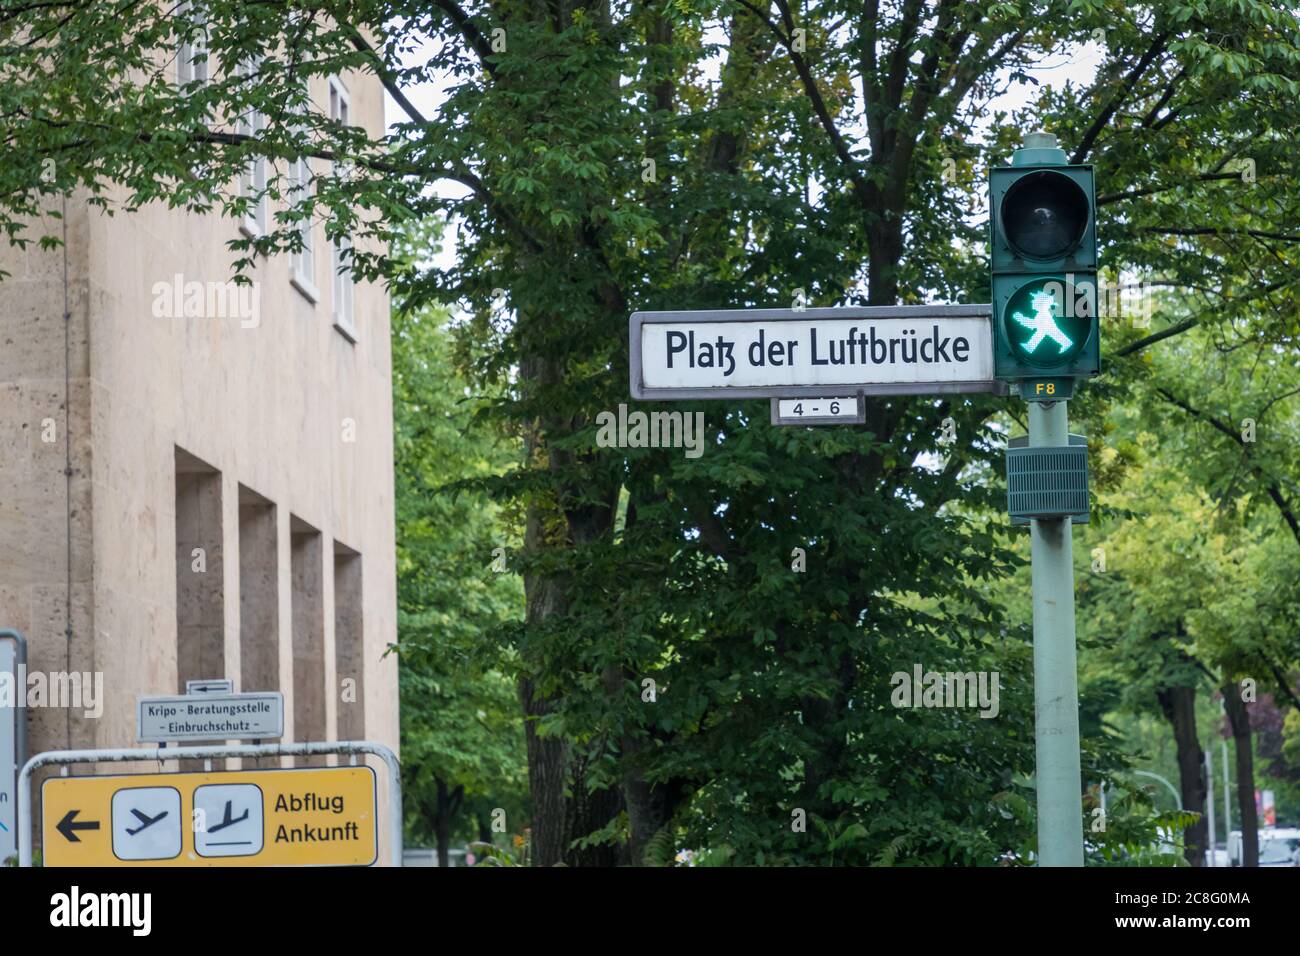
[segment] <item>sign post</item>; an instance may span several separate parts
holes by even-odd
[[[1072,523],[1088,514],[1086,448],[1070,442],[1067,408],[1076,380],[1100,372],[1095,189],[1092,166],[1070,164],[1054,136],[1042,132],[1026,135],[1024,148],[1014,152],[1011,166],[990,170],[991,277],[994,317],[997,378],[1018,383],[1019,395],[1029,403],[1028,448],[1008,448],[1008,497],[1012,519],[1029,519],[1031,538],[1038,854],[1041,866],[1080,866],[1084,864],[1072,539]]]
[[[1034,647],[1036,774],[1040,866],[1083,866],[1082,810],[1072,538],[1072,525],[1069,515],[1057,518],[1032,518],[1031,523],[1031,568]],[[1046,403],[1034,401],[1029,404],[1030,448],[1053,448],[1068,445],[1067,402]]]
[[[18,852],[17,789],[19,771],[26,760],[26,640],[19,631],[4,628],[0,633],[0,865]]]

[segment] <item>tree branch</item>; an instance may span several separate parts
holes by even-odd
[[[304,151],[299,155],[331,162],[346,161],[370,170],[391,175],[408,176],[428,182],[445,179],[460,183],[470,189],[491,212],[499,217],[504,225],[514,230],[535,253],[545,248],[515,216],[503,207],[478,176],[469,170],[461,169],[432,170],[414,165],[399,164],[386,160],[369,157],[346,157],[342,160],[333,150],[314,148]],[[261,147],[263,141],[252,135],[202,129],[191,132],[187,137],[190,142],[227,145],[250,143]],[[58,128],[66,128],[73,124],[37,116],[27,116],[27,120]],[[116,135],[120,131],[106,124],[83,120],[79,125],[102,130]],[[154,136],[146,131],[134,135],[140,142],[153,142]],[[268,149],[260,149],[261,154],[281,158],[296,158],[297,154],[293,156],[281,156]],[[73,142],[72,147],[90,145],[89,139]],[[175,145],[176,141],[168,138],[165,145]]]
[[[1225,173],[1214,172],[1201,175],[1177,184],[1162,186],[1156,186],[1133,190],[1121,193],[1105,194],[1096,200],[1098,206],[1160,193],[1184,187],[1189,183],[1222,180],[1241,180],[1241,174],[1233,172]]]
[[[446,13],[473,49],[486,72],[495,80],[497,76],[496,67],[489,59],[492,55],[491,46],[464,9],[453,0],[434,0],[435,4]]]
[[[1285,674],[1275,662],[1270,662],[1270,667],[1281,691],[1291,700],[1293,707],[1300,709],[1300,699],[1292,689],[1290,684],[1287,680]]]
[[[831,141],[834,151],[846,170],[856,194],[865,207],[870,203],[872,195],[869,183],[861,176],[861,171],[833,120],[805,59],[794,49],[792,37],[782,31],[776,23],[747,0],[736,1],[766,24],[789,54],[806,93],[811,101],[819,121]]]
[[[1117,350],[1114,354],[1119,357],[1130,355],[1148,346],[1181,333],[1199,324],[1199,318],[1191,318],[1175,324],[1129,344]]]
[[[1240,434],[1229,425],[1207,413],[1200,411],[1162,387],[1157,387],[1156,392],[1167,401],[1194,417],[1210,425],[1233,440],[1249,456],[1249,452]],[[1266,482],[1266,491],[1290,528],[1297,542],[1300,543],[1300,519],[1296,515],[1291,505],[1282,494],[1279,484],[1268,479],[1258,465],[1252,465],[1250,470]]]
[[[374,47],[365,39],[357,28],[350,24],[342,24],[356,50],[366,54],[370,60],[375,73],[384,87],[413,122],[427,125],[429,121],[411,103]]]
[[[1157,115],[1173,95],[1179,82],[1187,75],[1187,68],[1183,67],[1169,82],[1161,95],[1139,124],[1143,127],[1150,127],[1157,119]]]
[[[1218,236],[1244,235],[1260,238],[1286,242],[1300,242],[1300,236],[1252,229],[1226,229],[1214,227],[1175,228],[1161,227],[1145,227],[1141,231],[1157,234],[1181,236],[1203,236],[1207,235]]]
[[[1085,133],[1070,161],[1074,164],[1079,164],[1088,156],[1097,138],[1113,117],[1128,96],[1132,93],[1145,70],[1162,51],[1170,35],[1167,30],[1156,36],[1151,45],[1124,79],[1121,89],[1102,110],[1094,122]]]

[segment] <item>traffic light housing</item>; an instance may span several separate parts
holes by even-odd
[[[1096,205],[1093,170],[1090,165],[1070,165],[1052,135],[1037,133],[1026,136],[1026,147],[1014,152],[1011,166],[990,169],[990,215],[992,299],[996,379],[1022,382],[1021,395],[1026,398],[1069,397],[1073,379],[1099,374],[1100,364],[1097,271]],[[1046,393],[1042,385],[1026,386],[1052,380],[1063,386]]]

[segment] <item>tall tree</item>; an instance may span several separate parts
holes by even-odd
[[[525,762],[523,734],[513,686],[515,665],[499,634],[520,618],[521,595],[518,578],[509,572],[508,556],[519,545],[511,514],[465,483],[504,472],[518,460],[519,445],[475,420],[475,411],[483,403],[468,398],[466,385],[455,372],[447,309],[432,306],[395,312],[392,321],[395,492],[398,595],[398,643],[404,789],[409,835],[436,841],[440,866],[448,866],[451,840],[466,811],[477,802],[505,813],[504,823],[517,833],[525,829]],[[422,224],[402,240],[396,255],[409,262],[435,251],[439,230],[434,224]],[[468,829],[476,836],[477,822],[471,820]]]

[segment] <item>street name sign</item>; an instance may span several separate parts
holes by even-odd
[[[138,740],[150,742],[190,741],[203,740],[278,739],[283,735],[284,715],[283,695],[279,692],[259,692],[221,695],[206,693],[192,695],[140,697],[138,701]]]
[[[994,379],[992,316],[989,305],[924,305],[916,306],[645,312],[632,313],[629,322],[631,395],[638,400],[685,400],[738,398],[822,398],[839,395],[910,395],[973,392],[1005,392],[1007,387]]]
[[[376,777],[370,767],[63,777],[51,777],[41,786],[44,865],[53,867],[126,866],[198,867],[227,866],[366,866],[377,861]]]

